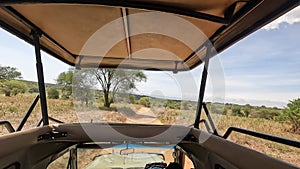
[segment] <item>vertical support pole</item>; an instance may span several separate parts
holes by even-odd
[[[200,129],[199,128],[201,113],[203,105],[204,96],[206,84],[207,77],[208,71],[209,61],[212,51],[212,45],[211,43],[207,43],[206,50],[206,55],[204,61],[205,62],[204,67],[202,72],[202,76],[201,81],[199,94],[197,107],[195,123],[194,124],[194,128]]]
[[[43,125],[47,125],[49,124],[47,108],[46,93],[45,88],[43,71],[43,67],[41,59],[40,44],[40,43],[39,39],[41,35],[39,31],[35,30],[33,30],[32,29],[31,34],[33,37],[33,41],[35,49],[36,59],[36,65],[38,80],[39,89],[40,97],[41,111],[42,113]]]
[[[70,169],[77,169],[78,165],[77,167],[77,149],[75,148],[73,149],[71,149],[70,152],[69,163],[67,168]]]

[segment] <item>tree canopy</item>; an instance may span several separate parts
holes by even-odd
[[[70,97],[72,94],[72,89],[73,77],[73,73],[74,69],[70,68],[67,72],[63,72],[59,74],[58,78],[56,80],[57,84],[61,86],[62,98],[66,99],[70,98]]]
[[[17,71],[17,68],[6,66],[2,67],[4,66],[0,66],[0,80],[9,80],[19,78],[21,78],[21,72]]]
[[[27,87],[26,83],[19,81],[14,80],[14,79],[19,78],[21,78],[21,72],[17,71],[17,68],[6,66],[0,66],[0,83],[1,81],[0,87],[1,93],[2,91],[5,95],[6,96],[17,95],[17,94],[26,92],[27,88]]]
[[[85,105],[88,105],[91,100],[93,99],[95,91],[95,88],[93,91],[94,86],[98,83],[97,82],[94,75],[92,70],[90,69],[82,69],[79,71],[75,71],[75,72],[73,76],[74,80],[73,81],[73,99],[82,103],[85,103]]]
[[[115,102],[114,101],[115,95],[118,92],[123,92],[128,91],[134,89],[136,89],[136,84],[137,82],[146,81],[147,79],[146,75],[143,72],[134,70],[114,69],[102,68],[98,68],[100,69],[94,69],[93,71],[95,75],[98,82],[99,82],[103,92],[104,96],[104,106],[106,107],[110,107],[111,103]]]
[[[115,99],[116,93],[128,91],[132,89],[136,89],[136,82],[146,81],[146,77],[143,72],[139,71],[126,70],[120,69],[115,69],[100,68],[96,69],[82,69],[79,71],[75,71],[73,78],[73,98],[77,101],[85,102],[86,106],[93,98],[97,89],[96,85],[99,83],[102,91],[103,92],[104,106],[108,108],[110,107],[111,103],[113,103]]]
[[[291,122],[292,126],[292,132],[299,133],[300,133],[300,98],[293,100],[289,102],[281,115],[282,118],[287,120]]]

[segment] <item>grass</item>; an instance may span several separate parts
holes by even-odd
[[[28,110],[34,99],[36,95],[34,94],[27,94],[25,95],[20,95],[8,97],[0,96],[0,120],[9,120],[11,124],[12,124],[14,128],[17,128],[22,119]],[[71,100],[64,100],[48,99],[47,104],[48,104],[48,108],[49,116],[56,118],[62,121],[71,122],[78,122],[77,117]],[[28,119],[27,123],[25,124],[24,129],[26,129],[34,127],[39,119],[41,118],[40,108],[40,104],[39,101]],[[0,133],[6,133],[6,130],[1,130]]]
[[[239,127],[270,134],[292,139],[296,140],[300,140],[300,135],[288,132],[287,131],[291,126],[288,124],[281,123],[276,121],[259,118],[253,118],[225,115],[213,116],[217,126],[219,134],[223,135],[228,127],[233,126]],[[281,159],[290,163],[300,166],[300,149],[287,146],[256,138],[242,134],[240,134],[233,132],[229,139],[231,141],[261,152],[266,154],[275,158]],[[0,96],[0,120],[9,120],[12,124],[14,128],[17,128],[19,124],[35,97],[35,94],[27,94],[23,95],[20,95],[9,97]],[[49,116],[56,118],[62,121],[71,123],[78,122],[77,114],[74,108],[72,100],[63,100],[47,99]],[[114,106],[112,109],[99,108],[99,109],[107,120],[117,122],[115,121],[127,122],[120,114]],[[41,118],[40,107],[39,102],[28,119],[28,121],[24,127],[26,129],[34,127],[38,120]],[[170,115],[163,115],[158,112],[153,112],[159,114],[160,114],[159,119],[162,123],[172,123],[174,120]],[[183,118],[188,116],[189,111],[184,111],[180,112],[170,109],[168,109],[169,114],[173,114],[177,115],[181,113]],[[0,134],[6,134],[7,132],[2,125],[0,128]],[[139,105],[134,105],[136,109],[143,108]],[[119,109],[123,111],[127,109]]]
[[[226,115],[222,115],[219,121],[218,125],[219,133],[222,134],[225,132],[228,127],[233,126],[244,128],[260,132],[278,136],[295,140],[300,140],[300,135],[288,132],[287,131],[290,127],[290,125],[271,120],[269,120],[258,118],[251,118],[234,116]],[[269,141],[242,134],[236,133],[233,132],[229,139],[234,142],[240,144],[268,155],[294,164],[300,166],[300,149]]]

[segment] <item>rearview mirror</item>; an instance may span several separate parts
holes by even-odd
[[[126,155],[131,154],[135,152],[134,148],[126,148],[121,150],[120,151],[120,155]]]

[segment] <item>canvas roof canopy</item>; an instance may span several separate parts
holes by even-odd
[[[41,35],[40,39],[41,49],[70,65],[84,67],[88,66],[107,67],[123,67],[137,69],[172,70],[188,70],[202,63],[203,59],[211,49],[206,46],[210,41],[216,52],[220,52],[244,37],[293,8],[299,5],[300,0],[202,0],[86,0],[1,0],[0,5],[0,26],[33,45],[33,38],[30,31],[38,31]],[[192,32],[199,29],[200,33]]]

